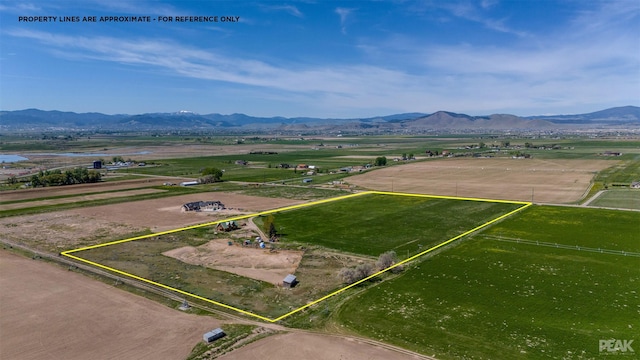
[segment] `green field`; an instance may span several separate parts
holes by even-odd
[[[402,196],[376,194],[359,197],[276,214],[274,223],[284,242],[320,246],[341,251],[376,257],[386,251],[393,250],[401,257],[407,257],[489,221],[523,205],[512,204]]]
[[[589,204],[589,206],[605,207],[620,208],[640,210],[640,190],[636,189],[620,189],[614,188],[604,192],[596,199]]]
[[[519,243],[516,239],[528,239],[568,245],[639,252],[640,213],[607,210],[546,207],[534,207],[525,210],[450,249],[416,264],[399,277],[379,284],[352,298],[338,310],[334,320],[360,334],[443,359],[472,358],[476,359],[591,358],[598,356],[599,339],[635,339],[640,327],[639,307],[640,257],[620,254],[605,254],[592,251]]]

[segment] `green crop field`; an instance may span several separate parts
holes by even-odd
[[[620,208],[640,210],[640,190],[636,189],[620,189],[614,188],[604,192],[595,200],[588,205],[590,206],[605,207]]]
[[[599,339],[636,339],[640,325],[639,308],[640,256],[640,213],[608,210],[549,207],[532,207],[521,212],[443,252],[416,264],[397,278],[383,282],[352,298],[338,310],[333,320],[360,334],[443,359],[473,358],[477,359],[598,358]],[[561,244],[565,248],[518,242],[518,239]],[[598,249],[612,249],[612,253],[599,253]]]
[[[317,245],[341,251],[372,256],[377,256],[386,251],[393,250],[400,256],[412,255],[482,224],[523,205],[512,204],[401,196],[376,194],[338,201],[283,213],[276,214],[274,222],[278,232],[282,234],[282,241],[310,245]]]

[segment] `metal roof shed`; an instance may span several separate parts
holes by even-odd
[[[289,274],[284,278],[283,282],[283,286],[286,287],[290,288],[294,287],[297,283],[298,282],[295,275]]]
[[[212,342],[225,336],[227,335],[224,332],[221,328],[217,328],[213,330],[204,334],[203,336],[203,340],[208,343]]]

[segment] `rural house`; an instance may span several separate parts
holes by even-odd
[[[194,202],[185,203],[182,207],[181,211],[197,211],[195,212],[204,211],[214,211],[221,210],[225,208],[224,204],[219,201],[198,201]]]
[[[238,224],[234,221],[229,221],[220,223],[216,226],[216,228],[217,231],[221,231],[228,232],[234,230],[239,229],[239,228]]]

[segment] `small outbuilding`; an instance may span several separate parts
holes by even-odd
[[[210,343],[223,337],[227,335],[224,332],[221,328],[217,328],[208,332],[203,335],[203,339],[206,343]]]
[[[102,161],[98,160],[93,162],[93,169],[101,169],[102,167]]]
[[[197,185],[200,183],[197,181],[189,181],[185,182],[181,182],[180,185],[181,186],[192,186]]]
[[[284,278],[283,282],[283,286],[286,288],[293,288],[298,282],[296,276],[291,274],[289,274]]]
[[[233,221],[228,221],[226,222],[220,223],[216,226],[216,230],[218,231],[222,231],[227,232],[238,229],[240,228],[237,222]]]

